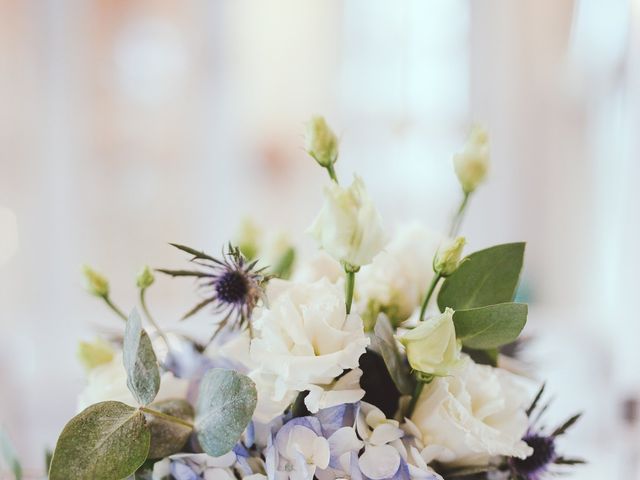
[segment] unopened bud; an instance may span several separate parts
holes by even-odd
[[[148,266],[145,266],[138,276],[136,281],[138,288],[143,289],[143,290],[151,286],[155,282],[155,278],[152,272]]]
[[[104,364],[111,362],[114,357],[115,352],[111,345],[106,341],[100,338],[98,338],[91,342],[79,341],[77,353],[78,358],[87,371],[89,371],[98,366]]]
[[[444,277],[448,276],[457,270],[462,255],[462,251],[466,243],[465,237],[457,237],[457,238],[441,246],[438,250],[434,259],[433,267],[435,272]]]
[[[86,283],[86,289],[92,294],[99,297],[105,297],[109,295],[109,283],[107,279],[103,276],[88,266],[86,264],[83,268],[83,272],[85,277]]]
[[[474,191],[480,183],[482,183],[486,177],[490,163],[488,133],[481,127],[474,127],[471,131],[463,151],[453,156],[454,169],[464,192],[468,194]]]
[[[338,139],[328,125],[322,116],[314,116],[310,121],[307,128],[306,145],[307,152],[323,167],[328,168],[336,162],[338,157]]]

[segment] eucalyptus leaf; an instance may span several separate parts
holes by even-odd
[[[22,480],[22,468],[15,451],[12,442],[11,442],[7,433],[4,429],[0,428],[0,468],[3,464],[11,470],[16,480]]]
[[[188,427],[150,414],[147,419],[151,434],[151,443],[148,458],[153,459],[159,459],[180,452],[190,436],[192,429]],[[194,415],[194,409],[186,400],[180,399],[172,399],[153,403],[148,407],[152,409],[187,421],[193,421]]]
[[[513,301],[523,263],[525,244],[521,242],[499,245],[473,253],[464,259],[456,271],[444,281],[438,295],[437,302],[441,311],[448,307],[458,310],[463,310]]]
[[[136,400],[143,405],[147,405],[153,401],[156,396],[160,386],[160,374],[157,360],[149,336],[142,328],[140,316],[135,308],[129,316],[126,326],[123,349],[123,360],[127,375],[127,385]]]
[[[408,367],[404,363],[394,336],[394,331],[388,318],[384,315],[379,315],[374,328],[374,333],[371,337],[372,346],[373,350],[380,354],[383,359],[391,378],[399,392],[406,395],[410,394],[414,391],[415,382],[409,371]]]
[[[150,431],[146,423],[144,414],[140,410],[117,401],[107,401],[90,406],[68,422],[58,440],[51,463],[49,474],[49,480],[118,480],[133,474],[146,460],[150,444]]]
[[[527,312],[527,305],[518,303],[503,303],[485,307],[455,311],[453,318],[457,338],[462,341],[462,345],[472,349],[483,350],[494,349],[511,342],[516,339],[526,324]]]
[[[205,452],[212,456],[221,456],[232,450],[250,421],[257,403],[257,393],[255,385],[252,380],[236,371],[216,368],[208,371],[201,382],[197,404],[196,429],[198,433],[198,439]]]

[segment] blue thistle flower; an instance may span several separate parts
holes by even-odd
[[[562,465],[574,465],[584,463],[582,460],[562,457],[557,453],[556,442],[557,438],[565,433],[580,418],[581,414],[574,415],[550,433],[545,432],[544,428],[535,426],[548,407],[550,403],[546,403],[537,413],[523,439],[533,450],[532,454],[525,459],[513,458],[508,459],[508,467],[511,473],[511,480],[543,480],[547,474],[555,474],[553,466]],[[527,411],[529,418],[533,415],[545,389],[545,385],[543,385]]]
[[[238,247],[229,244],[227,251],[223,251],[221,260],[204,253],[183,245],[170,244],[180,250],[193,255],[190,261],[200,266],[202,270],[176,270],[158,269],[157,271],[175,277],[195,277],[198,282],[198,288],[204,299],[184,315],[183,320],[190,317],[209,305],[214,305],[214,313],[224,315],[213,335],[212,340],[219,331],[228,326],[233,329],[239,329],[247,326],[251,333],[251,325],[250,318],[253,310],[263,295],[263,285],[270,277],[264,273],[265,268],[255,269],[258,259],[248,263]]]

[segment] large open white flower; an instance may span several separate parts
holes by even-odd
[[[459,369],[447,377],[436,378],[424,388],[410,421],[404,427],[421,441],[422,456],[427,464],[433,460],[456,465],[482,465],[487,463],[492,456],[501,455],[525,458],[532,453],[532,449],[521,440],[528,427],[528,419],[525,412],[525,406],[529,399],[527,391],[519,377],[502,369],[476,364],[465,356]]]
[[[274,279],[270,283],[267,290],[268,306],[256,311],[253,320],[257,335],[251,342],[250,353],[252,358],[259,366],[259,373],[273,378],[273,400],[278,401],[290,395],[292,391],[311,391],[339,389],[340,395],[309,395],[305,401],[311,412],[334,405],[332,398],[339,403],[354,402],[362,398],[364,392],[356,382],[350,389],[334,381],[344,370],[357,368],[361,357],[370,341],[364,333],[361,319],[356,313],[346,314],[343,289],[324,278],[314,283],[298,283]]]
[[[432,266],[434,256],[440,244],[447,238],[443,235],[429,230],[417,221],[401,226],[385,249],[376,256],[371,264],[363,267],[359,273],[356,285],[359,307],[366,321],[373,322],[380,311],[385,313],[395,325],[409,318],[415,309],[419,307],[434,274]]]

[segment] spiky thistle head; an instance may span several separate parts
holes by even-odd
[[[530,426],[523,439],[534,451],[529,457],[522,459],[513,457],[508,460],[508,467],[511,473],[511,480],[540,480],[547,478],[547,474],[554,474],[554,466],[563,465],[575,465],[585,463],[579,459],[566,458],[558,454],[556,446],[557,437],[562,435],[580,419],[581,414],[574,415],[562,424],[549,433],[544,427],[537,426],[538,422],[548,407],[549,403],[537,409],[544,392],[545,385],[543,385],[527,411],[530,421]]]
[[[232,329],[251,328],[250,320],[252,312],[264,294],[264,285],[269,278],[265,273],[264,268],[256,269],[257,259],[249,263],[237,247],[230,244],[219,259],[205,253],[183,245],[170,244],[180,250],[192,255],[191,262],[199,266],[199,270],[178,270],[158,269],[159,272],[175,277],[192,277],[197,279],[199,293],[203,296],[203,300],[186,313],[182,319],[187,319],[207,306],[212,305],[215,313],[222,315],[222,319],[218,324],[213,336],[227,326]]]

